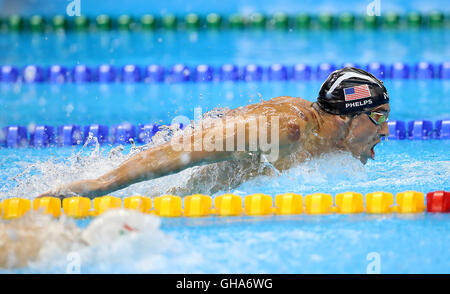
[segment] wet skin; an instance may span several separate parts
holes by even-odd
[[[388,135],[387,122],[376,126],[365,113],[354,116],[343,116],[328,114],[309,101],[294,97],[282,96],[266,101],[230,110],[221,118],[215,120],[221,120],[224,125],[214,123],[208,128],[193,132],[188,138],[192,146],[206,138],[214,127],[223,133],[223,144],[228,140],[234,141],[234,146],[238,146],[238,133],[236,128],[226,132],[224,127],[226,123],[245,122],[245,146],[248,151],[250,133],[258,133],[257,127],[250,122],[255,118],[262,116],[267,117],[268,129],[270,130],[272,117],[278,117],[279,124],[278,157],[272,163],[273,168],[281,172],[308,159],[326,153],[340,150],[349,152],[365,164],[369,158],[374,159],[373,147],[380,142],[380,137]],[[267,170],[261,170],[255,160],[259,163],[261,155],[265,154],[258,143],[257,150],[253,152],[231,150],[233,151],[176,151],[169,142],[140,152],[124,162],[120,166],[97,179],[77,181],[44,193],[38,197],[49,196],[63,197],[80,195],[91,198],[104,195],[138,182],[154,179],[178,172],[190,167],[207,165],[190,179],[191,185],[170,191],[185,195],[198,192],[198,187],[204,181],[213,181],[208,176],[214,171],[213,188],[207,191],[213,193],[222,189],[230,189],[255,176],[267,173]],[[389,113],[390,108],[387,103],[370,110]],[[238,164],[245,173],[232,177],[233,170]],[[269,131],[267,142],[271,142],[271,132]],[[228,150],[224,144],[222,150]]]
[[[350,151],[355,157],[359,157],[360,161],[365,164],[369,158],[375,159],[375,153],[374,149],[375,145],[379,143],[381,139],[381,137],[389,135],[388,124],[385,122],[379,125],[372,122],[367,114],[362,114],[353,118],[351,122],[350,132],[346,141],[346,149]],[[390,111],[390,108],[388,104],[384,104],[374,108],[371,111],[383,113],[388,115]]]

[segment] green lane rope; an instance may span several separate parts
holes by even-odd
[[[450,25],[449,16],[439,11],[434,11],[426,14],[413,11],[405,14],[400,14],[393,12],[385,12],[381,16],[357,15],[350,13],[333,14],[329,13],[321,13],[316,15],[305,13],[292,14],[278,13],[267,15],[256,12],[248,15],[240,14],[222,15],[215,13],[203,15],[192,13],[181,15],[170,14],[158,15],[147,14],[139,16],[125,15],[114,17],[105,14],[94,17],[88,16],[69,17],[62,15],[56,15],[52,17],[47,17],[36,15],[25,17],[15,14],[0,19],[0,32],[28,32],[39,33],[51,31],[107,31],[111,30],[132,31],[148,31],[160,29],[169,30],[180,30],[185,29],[189,30],[210,29],[214,30],[225,29],[257,29],[262,30],[266,29],[293,30],[326,30],[343,29],[347,30],[358,29],[380,29],[439,28],[448,29]]]

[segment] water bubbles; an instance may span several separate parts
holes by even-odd
[[[86,143],[89,143],[93,138],[94,137],[92,132],[89,132],[88,137],[86,140]]]
[[[74,107],[71,103],[67,105],[65,109],[66,113],[66,116],[69,117],[73,111],[74,109]]]
[[[78,159],[80,157],[81,153],[86,147],[94,142],[94,150],[91,154],[90,157],[98,156],[100,152],[100,145],[96,136],[95,138],[93,132],[89,132],[85,142],[83,146],[77,155]]]
[[[149,261],[161,256],[172,256],[182,244],[179,244],[160,230],[160,218],[130,210],[116,210],[106,212],[96,218],[84,229],[79,229],[73,220],[62,215],[59,219],[55,219],[50,216],[32,211],[19,219],[12,220],[7,223],[0,222],[0,243],[3,247],[0,253],[0,268],[21,268],[33,272],[64,272],[67,266],[67,255],[76,254],[82,260],[81,269],[84,273],[94,267],[96,272],[109,268],[115,264],[129,265],[130,260]],[[123,229],[125,225],[134,231],[124,233]],[[135,254],[140,255],[138,259],[132,258]],[[182,249],[179,253],[184,254]],[[151,266],[146,268],[151,270]]]
[[[229,110],[230,112],[230,108],[226,107],[222,108],[220,107],[216,107],[211,110],[204,113],[203,116],[204,119],[209,118],[214,118],[212,119],[218,118],[222,118]]]
[[[119,146],[112,148],[108,154],[108,159],[112,159],[118,157],[120,153],[124,150],[124,146],[123,145],[119,145]]]
[[[195,32],[193,32],[189,34],[189,41],[192,43],[194,43],[198,41],[198,34]]]

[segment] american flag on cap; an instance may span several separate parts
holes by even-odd
[[[344,89],[345,101],[349,101],[361,99],[371,97],[371,92],[370,94],[369,88],[367,84],[357,86]]]

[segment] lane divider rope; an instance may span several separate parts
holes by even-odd
[[[37,148],[59,146],[59,147],[85,144],[91,133],[93,137],[96,137],[99,144],[128,144],[132,143],[143,144],[147,144],[151,142],[153,137],[164,125],[160,125],[156,123],[135,125],[128,123],[121,123],[121,124],[110,126],[95,124],[87,125],[83,127],[79,125],[69,124],[56,127],[45,125],[34,125],[27,126],[13,125],[0,128],[0,147],[16,148],[27,147],[35,147]],[[450,139],[450,118],[433,121],[427,120],[412,120],[407,122],[399,120],[388,120],[389,133],[388,140],[427,140],[434,139],[441,140]],[[182,129],[185,127],[182,123],[178,123],[178,127]],[[91,141],[87,144],[95,144],[95,141]]]
[[[225,194],[213,197],[201,194],[194,194],[182,198],[178,196],[168,195],[152,198],[141,196],[132,196],[123,199],[109,195],[95,198],[91,200],[85,197],[72,197],[63,199],[62,204],[60,199],[55,197],[36,198],[32,200],[23,198],[14,198],[4,199],[0,205],[3,219],[15,219],[23,216],[32,209],[59,218],[63,212],[67,217],[82,218],[97,216],[111,209],[130,209],[165,217],[245,216],[288,215],[297,215],[302,214],[319,215],[335,213],[342,214],[353,214],[357,213],[378,214],[397,213],[401,214],[422,213],[426,211],[430,213],[450,213],[450,192],[444,191],[435,191],[427,193],[425,202],[423,193],[415,191],[406,191],[395,194],[395,205],[393,194],[388,192],[373,192],[365,195],[355,192],[347,192],[336,194],[333,202],[333,196],[325,193],[317,193],[304,196],[293,193],[286,193],[277,195],[273,198],[269,195],[258,193],[243,197],[232,194]]]
[[[81,16],[70,18],[63,15],[56,15],[52,17],[47,17],[40,15],[34,15],[27,17],[14,14],[0,20],[0,32],[26,32],[41,33],[70,31],[83,32],[92,32],[116,30],[125,31],[153,31],[157,29],[172,30],[193,30],[206,29],[213,30],[236,29],[244,29],[267,30],[271,29],[284,30],[320,30],[343,29],[347,30],[360,29],[391,29],[448,28],[448,18],[443,12],[433,11],[429,13],[410,12],[406,14],[400,14],[393,12],[385,12],[381,17],[366,15],[357,15],[350,13],[333,14],[324,12],[317,14],[300,13],[295,15],[280,12],[269,15],[259,13],[222,15],[215,13],[203,15],[192,13],[184,15],[177,15],[169,13],[162,15],[147,14],[136,17],[124,14],[116,17],[103,14],[95,17]]]
[[[413,64],[409,64],[402,62],[397,62],[390,64],[386,64],[379,62],[373,62],[363,65],[352,63],[344,63],[339,65],[330,63],[322,63],[315,65],[301,63],[292,65],[276,64],[266,66],[251,64],[240,66],[233,64],[226,64],[216,67],[206,64],[190,66],[182,63],[167,67],[156,64],[144,66],[129,64],[119,67],[107,64],[98,65],[93,67],[81,64],[70,68],[62,65],[52,65],[47,67],[36,65],[28,65],[21,67],[10,65],[0,65],[0,83],[49,83],[53,84],[72,83],[146,83],[227,82],[296,81],[323,80],[328,77],[330,73],[339,68],[350,66],[364,69],[381,79],[450,79],[450,61],[435,63],[423,61]]]

